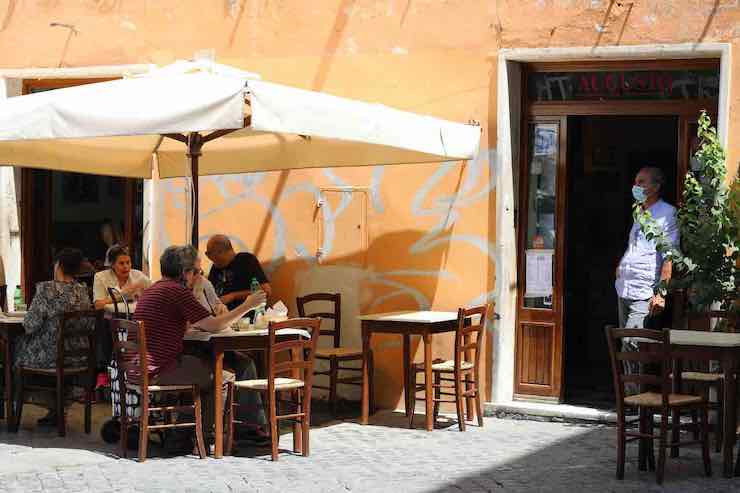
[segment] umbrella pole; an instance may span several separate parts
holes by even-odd
[[[199,241],[199,172],[198,168],[199,164],[199,158],[202,154],[203,138],[198,132],[193,132],[188,135],[187,146],[188,144],[187,157],[189,158],[192,178],[192,193],[191,208],[193,224],[192,226],[191,245],[197,249]]]

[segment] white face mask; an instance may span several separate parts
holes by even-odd
[[[644,203],[647,198],[644,187],[642,187],[638,185],[634,185],[632,188],[632,195],[633,197],[637,202]]]

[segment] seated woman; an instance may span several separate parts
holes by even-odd
[[[113,302],[107,288],[116,288],[129,301],[136,300],[144,289],[148,288],[151,284],[150,280],[143,272],[131,268],[131,257],[126,247],[117,245],[108,252],[108,260],[110,264],[110,268],[99,272],[95,275],[93,283],[93,293],[95,308],[100,309]]]
[[[53,280],[38,283],[31,305],[24,319],[23,325],[25,334],[16,339],[14,365],[39,368],[55,368],[57,355],[57,337],[62,312],[92,309],[86,286],[77,282],[74,277],[79,271],[83,259],[82,252],[77,249],[65,248],[58,252],[55,259]],[[46,408],[50,411],[47,416],[39,420],[39,424],[56,424],[55,403],[53,395],[41,391],[33,392],[27,389],[26,394],[29,401]],[[72,350],[87,348],[87,336],[81,335],[69,339]],[[79,319],[78,324],[87,324],[93,322]],[[93,328],[92,327],[73,327],[73,329]]]

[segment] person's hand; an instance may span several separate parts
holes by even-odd
[[[235,300],[235,298],[234,294],[230,293],[231,294],[225,294],[220,297],[221,302],[225,305],[227,305],[231,303]]]
[[[649,314],[656,314],[662,312],[665,307],[665,299],[661,295],[657,294],[650,299],[649,305]]]
[[[245,299],[244,303],[249,309],[254,308],[262,304],[266,304],[267,298],[267,294],[263,291],[258,291],[251,294]]]

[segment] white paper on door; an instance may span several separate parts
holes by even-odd
[[[554,250],[550,249],[529,249],[525,251],[526,260],[525,271],[526,284],[524,298],[530,298],[543,297],[552,295],[553,287],[553,256]]]

